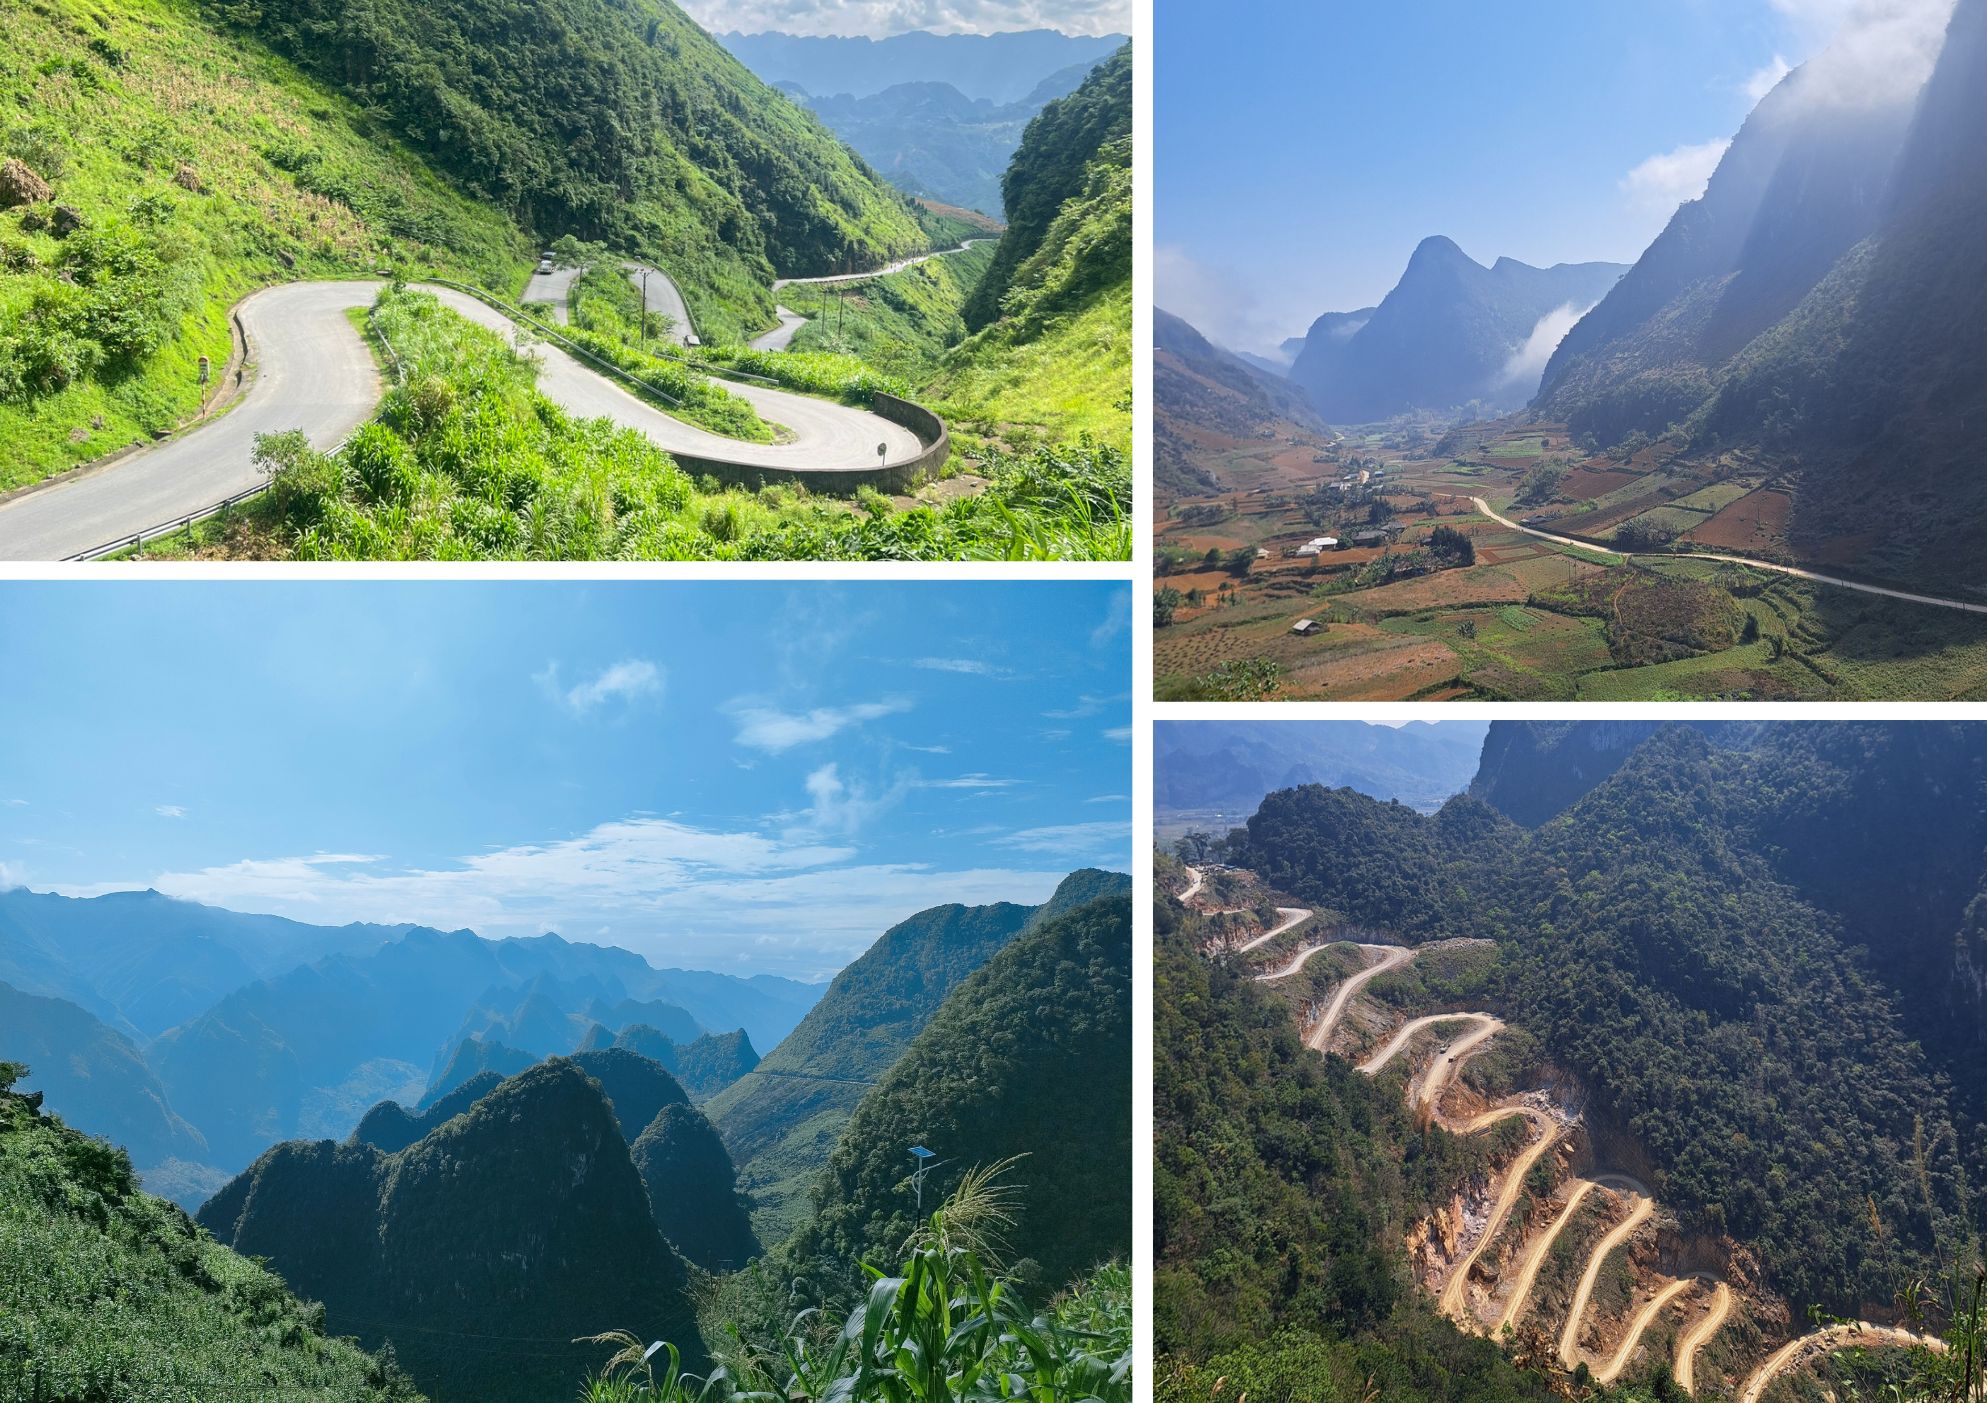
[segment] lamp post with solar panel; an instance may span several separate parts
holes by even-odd
[[[917,1166],[912,1176],[912,1183],[916,1197],[918,1213],[922,1213],[922,1183],[927,1173],[941,1163],[936,1157],[934,1152],[921,1145],[910,1147],[909,1153],[915,1158]]]

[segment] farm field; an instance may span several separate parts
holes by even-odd
[[[1898,601],[1737,565],[1669,554],[1708,549],[1794,564],[1787,537],[1794,501],[1762,465],[1736,458],[1684,464],[1659,443],[1620,457],[1591,457],[1569,442],[1561,426],[1507,422],[1461,428],[1414,454],[1383,432],[1350,430],[1337,444],[1231,442],[1222,493],[1161,499],[1155,534],[1155,696],[1162,701],[1236,697],[1235,677],[1248,676],[1241,700],[1987,699],[1987,617]],[[1592,548],[1548,542],[1485,517],[1473,499],[1530,527],[1594,539]],[[1438,529],[1468,538],[1467,558],[1431,552]],[[1849,573],[1841,560],[1801,559],[1798,563]],[[1826,554],[1854,554],[1851,541]],[[1386,539],[1352,541],[1376,530]]]

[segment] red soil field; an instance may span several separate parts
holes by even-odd
[[[1787,522],[1792,508],[1791,499],[1782,492],[1760,489],[1734,501],[1688,535],[1685,540],[1714,549],[1757,551],[1784,547]]]

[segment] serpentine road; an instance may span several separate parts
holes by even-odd
[[[1244,953],[1265,944],[1292,929],[1310,917],[1312,913],[1309,909],[1295,908],[1277,908],[1278,914],[1284,918],[1279,924],[1237,948],[1238,953]]]
[[[1597,551],[1617,555],[1641,555],[1645,558],[1692,559],[1740,565],[1858,592],[1913,603],[1987,615],[1987,605],[1908,592],[1836,577],[1798,567],[1777,564],[1741,556],[1710,552],[1629,552],[1553,534],[1518,523],[1492,509],[1482,497],[1468,496],[1478,511],[1499,525],[1549,542],[1592,552]],[[1436,495],[1462,497],[1468,494],[1441,493]]]
[[[347,311],[370,306],[383,284],[375,281],[290,283],[253,294],[238,307],[256,375],[236,406],[202,426],[118,462],[66,475],[0,503],[0,559],[60,560],[196,513],[260,484],[251,456],[257,435],[299,429],[320,449],[331,449],[368,419],[383,391],[370,351],[347,318]],[[773,471],[848,471],[878,467],[877,444],[886,445],[888,462],[901,463],[923,451],[915,434],[873,414],[841,404],[755,385],[728,383],[727,388],[788,433],[785,443],[755,444],[722,437],[665,414],[552,345],[540,343],[539,390],[575,416],[607,418],[641,432],[665,450]],[[425,287],[453,311],[481,325],[515,337],[517,326],[487,304],[454,289]]]
[[[1655,1203],[1646,1194],[1631,1190],[1630,1213],[1603,1237],[1592,1253],[1572,1300],[1559,1342],[1559,1353],[1562,1366],[1571,1372],[1579,1363],[1578,1337],[1580,1325],[1606,1258],[1633,1236],[1654,1215]]]
[[[775,293],[788,286],[821,285],[858,282],[891,274],[930,260],[966,250],[989,239],[967,239],[955,248],[929,252],[923,255],[899,261],[869,272],[802,278],[779,279],[772,284]],[[778,327],[751,340],[749,344],[754,350],[781,351],[788,349],[797,331],[811,319],[783,305],[775,305]]]
[[[1903,1329],[1864,1322],[1849,1322],[1831,1326],[1792,1341],[1770,1356],[1749,1381],[1741,1397],[1741,1403],[1759,1403],[1768,1385],[1781,1374],[1820,1355],[1852,1347],[1899,1346],[1924,1348],[1936,1353],[1945,1353],[1948,1347],[1943,1339],[1918,1335]]]
[[[662,270],[628,260],[622,264],[632,286],[644,293],[644,310],[665,315],[672,323],[662,339],[680,346],[695,344],[696,339],[688,308],[677,285]],[[550,319],[562,326],[569,323],[569,298],[571,286],[583,270],[578,268],[559,268],[550,273],[533,272],[519,301],[526,305],[548,306]]]
[[[1685,1393],[1694,1395],[1694,1370],[1696,1355],[1704,1343],[1722,1327],[1732,1308],[1734,1297],[1729,1285],[1721,1280],[1716,1281],[1710,1308],[1704,1316],[1687,1330],[1677,1343],[1674,1370],[1675,1379]]]

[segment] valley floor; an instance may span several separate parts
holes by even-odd
[[[1155,688],[1161,700],[1205,696],[1218,669],[1258,661],[1275,665],[1278,698],[1349,700],[1980,699],[1987,696],[1987,604],[1960,596],[1916,603],[1916,592],[1853,581],[1843,559],[1792,563],[1784,534],[1791,500],[1757,467],[1734,462],[1685,469],[1645,447],[1625,463],[1583,458],[1556,425],[1499,423],[1456,431],[1437,444],[1418,434],[1380,430],[1332,443],[1303,436],[1199,444],[1228,490],[1162,502],[1155,534],[1159,591],[1175,591],[1171,620],[1155,633]],[[1298,557],[1291,552],[1319,534],[1350,538],[1376,499],[1399,528],[1385,541]],[[1441,526],[1467,534],[1475,557],[1466,565],[1407,560]],[[1384,475],[1350,497],[1360,506],[1351,525],[1336,481],[1355,458]],[[1304,618],[1321,626],[1306,636],[1291,631]]]

